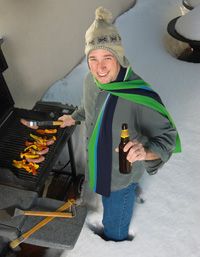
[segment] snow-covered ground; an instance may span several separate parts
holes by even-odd
[[[86,221],[79,238],[73,250],[62,252],[61,257],[100,257],[104,256],[117,257],[200,257],[200,246],[199,242],[200,234],[200,161],[199,155],[200,151],[200,64],[193,64],[180,61],[171,56],[165,49],[163,41],[167,33],[166,28],[170,20],[187,12],[180,0],[138,0],[134,7],[117,19],[116,24],[121,34],[128,58],[136,73],[153,86],[156,91],[161,95],[162,99],[174,119],[181,137],[183,153],[172,156],[169,162],[154,176],[145,175],[141,182],[145,204],[137,204],[130,228],[130,233],[135,235],[135,239],[131,242],[127,241],[118,243],[104,241],[96,235],[89,229],[88,225],[101,226],[102,208],[99,197],[90,197],[88,201],[90,207]],[[46,92],[44,99],[49,100],[56,100],[76,104],[80,103],[82,91],[82,81],[87,71],[87,65],[85,59],[80,65],[76,67],[70,75],[59,81]],[[60,256],[53,251],[49,250],[46,256]],[[82,150],[82,144],[75,144],[76,149]]]

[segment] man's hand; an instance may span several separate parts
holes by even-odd
[[[57,119],[63,121],[63,123],[59,126],[62,128],[66,128],[64,127],[75,125],[75,121],[76,122],[71,116],[72,115],[64,115],[60,117]]]
[[[151,160],[161,159],[160,158],[156,153],[151,152],[144,148],[144,147],[141,143],[136,140],[132,140],[134,141],[130,141],[123,147],[124,152],[128,152],[127,156],[127,160],[132,163],[136,161]],[[117,147],[116,149],[117,153],[119,150]]]
[[[139,161],[146,160],[146,156],[147,154],[142,144],[140,143],[136,140],[132,141],[129,141],[125,146],[123,150],[125,151],[123,152],[128,152],[127,156],[127,160],[132,163],[136,161]]]

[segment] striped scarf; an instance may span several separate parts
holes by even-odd
[[[116,105],[118,97],[146,106],[160,113],[167,118],[173,127],[175,128],[175,125],[170,115],[163,104],[158,94],[154,91],[152,89],[149,84],[140,79],[136,80],[128,81],[128,80],[133,73],[131,67],[128,67],[123,82],[114,82],[106,84],[100,84],[96,79],[95,81],[96,85],[102,90],[109,92],[109,93],[102,107],[98,117],[93,131],[89,141],[88,149],[89,171],[89,180],[90,188],[95,192],[104,196],[110,196],[111,181],[112,161],[112,123]],[[177,132],[176,145],[174,152],[181,152],[181,146],[180,139]]]

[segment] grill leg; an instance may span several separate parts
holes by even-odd
[[[71,170],[72,179],[75,180],[76,176],[76,168],[74,156],[73,149],[72,141],[71,136],[68,141],[68,148],[70,160]]]
[[[83,184],[85,176],[82,174],[80,174],[77,176],[76,166],[75,161],[72,142],[71,136],[68,141],[68,150],[70,159],[71,171],[71,176],[72,178],[71,183],[72,181],[71,187],[71,191],[70,188],[69,186],[69,191],[72,193],[69,192],[68,197],[70,197],[70,193],[73,198],[75,198],[80,197]]]
[[[74,155],[73,150],[72,140],[71,137],[67,140],[68,148],[69,160],[66,166],[70,163],[71,170],[70,168],[70,172],[55,170],[53,170],[55,173],[54,177],[49,187],[48,188],[47,197],[53,198],[64,201],[69,197],[69,193],[72,199],[73,198],[75,194],[74,188],[74,184],[76,185],[77,183],[76,168]],[[81,188],[77,186],[76,186],[75,188]]]

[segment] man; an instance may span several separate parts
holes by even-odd
[[[83,100],[84,104],[75,111],[71,116],[64,115],[58,119],[63,121],[62,127],[74,125],[76,120],[85,121],[87,140],[87,149],[88,153],[87,168],[89,175],[89,180],[90,188],[102,196],[103,210],[103,233],[101,236],[106,240],[122,241],[130,238],[128,232],[133,210],[135,198],[135,192],[137,188],[139,180],[146,169],[149,174],[154,174],[170,157],[176,145],[177,132],[173,123],[162,103],[158,95],[151,89],[149,85],[139,78],[132,70],[125,56],[120,37],[115,26],[111,22],[111,14],[101,7],[96,10],[96,19],[87,31],[85,37],[86,42],[85,53],[87,58],[89,69],[89,73],[85,80]],[[120,132],[122,123],[128,123],[131,141],[124,147],[124,151],[128,153],[127,157],[128,161],[132,163],[132,173],[124,175],[119,173],[118,155],[116,149],[120,140]]]

